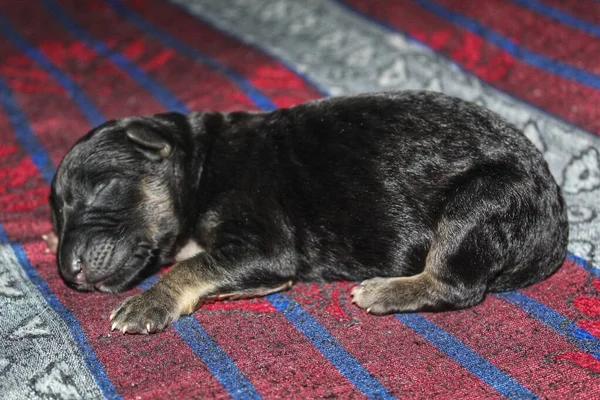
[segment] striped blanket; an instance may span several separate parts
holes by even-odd
[[[586,399],[600,397],[600,218],[600,2],[593,0],[218,0],[44,0],[26,1],[0,0],[0,399],[65,398],[242,398],[517,398]],[[78,137],[105,119],[171,110],[269,110],[324,96],[406,88],[438,90],[482,104],[520,127],[546,158],[567,199],[571,229],[569,253],[563,267],[553,278],[523,290],[489,296],[483,304],[465,311],[372,317],[350,304],[348,282],[323,285],[301,284],[287,292],[258,299],[210,304],[161,333],[148,337],[109,332],[108,313],[125,297],[154,283],[153,277],[126,295],[81,294],[68,289],[59,278],[54,257],[45,253],[41,235],[50,230],[48,202],[49,183],[59,160]]]

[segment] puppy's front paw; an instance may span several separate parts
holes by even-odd
[[[146,334],[158,332],[163,329],[170,323],[176,320],[179,316],[177,305],[175,301],[167,295],[151,288],[146,291],[130,297],[124,300],[111,314],[110,319],[112,322],[111,330],[117,329],[125,333],[141,333]]]

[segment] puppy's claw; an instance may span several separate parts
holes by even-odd
[[[124,335],[127,331],[128,327],[126,324],[121,330],[121,331]]]
[[[48,239],[48,235],[44,234],[41,236],[44,241],[47,241]]]
[[[111,331],[114,331],[115,330],[117,326],[117,322],[113,322],[111,326]]]
[[[368,313],[372,312],[371,311],[371,308],[367,308],[366,311]]]

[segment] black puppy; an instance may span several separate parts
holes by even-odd
[[[373,314],[426,310],[459,309],[480,303],[486,292],[520,288],[550,276],[561,264],[567,247],[568,229],[565,204],[543,158],[521,132],[491,112],[464,101],[431,92],[412,91],[327,99],[266,113],[233,113],[199,112],[188,115],[169,113],[146,118],[128,118],[103,124],[78,141],[63,160],[52,183],[51,204],[54,228],[58,238],[57,261],[65,281],[80,290],[122,291],[161,265],[177,262],[151,289],[127,299],[111,315],[113,329],[145,333],[159,331],[183,314],[191,313],[206,299],[257,296],[285,289],[296,281],[365,280],[351,292],[355,303]]]

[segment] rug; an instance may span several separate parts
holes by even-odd
[[[0,0],[0,398],[10,399],[298,398],[357,398],[474,399],[506,398],[591,399],[600,395],[600,219],[600,2],[592,0],[404,0],[171,0],[39,0],[24,2]],[[209,304],[155,336],[123,335],[109,330],[108,313],[126,297],[152,285],[154,276],[126,294],[78,293],[66,287],[58,276],[55,258],[45,253],[41,235],[50,230],[48,201],[49,183],[60,159],[79,136],[107,119],[172,110],[271,110],[326,96],[399,89],[425,89],[445,92],[487,106],[524,130],[527,137],[542,151],[567,200],[571,233],[569,251],[563,266],[552,278],[519,291],[490,295],[478,307],[456,312],[371,316],[349,303],[353,283],[299,284],[287,292],[256,299]]]

